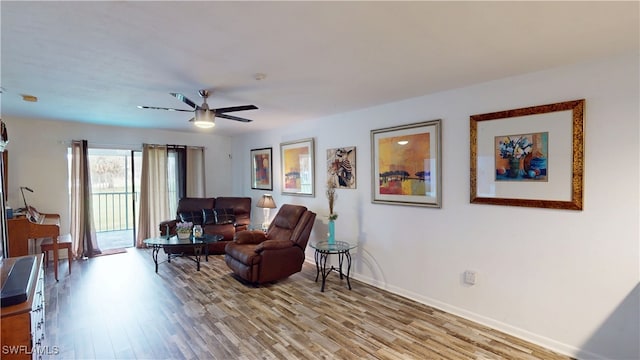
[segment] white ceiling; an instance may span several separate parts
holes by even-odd
[[[1,108],[3,116],[65,120],[136,127],[196,131],[189,121],[191,113],[137,109],[137,105],[189,108],[168,93],[179,92],[201,105],[198,89],[214,89],[209,101],[212,108],[251,104],[260,109],[229,114],[255,120],[248,124],[219,118],[211,132],[231,136],[245,132],[269,129],[290,123],[345,112],[509,76],[639,50],[639,2],[231,2],[23,2],[1,1]],[[21,93],[39,97],[38,103],[22,102]],[[254,80],[255,73],[266,73],[265,80]]]

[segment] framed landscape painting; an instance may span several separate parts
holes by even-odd
[[[251,157],[251,189],[273,190],[272,157],[272,149],[270,146],[269,148],[253,149],[250,151]]]
[[[372,203],[420,206],[441,208],[441,119],[380,129],[371,131],[372,156]]]
[[[280,144],[281,156],[281,168],[282,194],[287,195],[310,196],[314,196],[314,166],[315,162],[314,155],[314,138],[300,140],[282,143]]]
[[[583,126],[584,99],[470,116],[470,203],[578,210],[583,210],[583,169],[584,155],[583,143],[584,139]]]

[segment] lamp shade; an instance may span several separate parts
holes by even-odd
[[[270,194],[264,194],[259,200],[257,204],[257,207],[262,208],[276,208],[276,206],[275,202]]]

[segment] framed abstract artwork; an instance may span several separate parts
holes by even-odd
[[[434,120],[374,130],[371,130],[372,158],[372,203],[420,206],[441,208],[441,120]]]
[[[287,195],[310,196],[314,196],[314,179],[315,173],[314,168],[315,164],[314,153],[314,138],[300,140],[282,143],[280,145],[281,167],[282,194]]]
[[[578,210],[583,210],[583,201],[584,121],[583,116],[585,99],[564,102],[470,116],[470,203]]]
[[[356,149],[354,145],[350,147],[346,147],[327,149],[327,179],[333,183],[337,189],[356,189]]]
[[[255,149],[250,150],[251,164],[251,189],[273,190],[272,157],[272,147],[267,148]]]

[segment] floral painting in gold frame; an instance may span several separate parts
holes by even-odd
[[[583,210],[584,119],[584,99],[475,115],[470,116],[470,203],[577,210]]]

